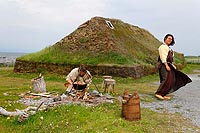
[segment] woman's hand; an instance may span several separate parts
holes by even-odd
[[[167,71],[171,71],[170,67],[167,65],[166,68]]]
[[[171,71],[171,70],[167,63],[166,62],[164,63],[167,71]]]

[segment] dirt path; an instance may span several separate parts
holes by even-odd
[[[182,114],[183,116],[184,117],[191,120],[192,122],[193,123],[199,127],[200,127],[200,77],[198,77],[199,74],[193,74],[188,76],[192,79],[192,82],[188,84],[172,94],[173,96],[174,97],[170,100],[167,100],[150,103],[142,103],[141,107],[149,108],[157,112],[167,111],[171,113],[175,113],[177,112]]]

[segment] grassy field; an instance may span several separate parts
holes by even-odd
[[[187,63],[193,63],[191,64],[197,63],[195,64],[200,64],[200,56],[187,56],[186,58],[185,56],[185,61],[186,59]]]
[[[179,114],[157,113],[145,108],[141,108],[141,120],[135,121],[130,122],[121,118],[121,104],[118,100],[114,100],[113,104],[109,103],[103,104],[99,106],[93,107],[89,107],[78,105],[66,105],[58,106],[54,108],[50,108],[45,111],[40,111],[36,114],[29,117],[30,118],[22,123],[17,122],[17,117],[0,116],[0,133],[9,132],[15,133],[22,132],[81,132],[119,132],[119,133],[123,132],[152,133],[156,132],[160,133],[179,132],[190,132],[192,128],[192,130],[200,129],[193,125],[190,121],[185,119]],[[31,79],[37,77],[38,73],[17,74],[13,72],[13,67],[0,67],[0,106],[10,111],[14,111],[16,109],[23,109],[27,106],[15,102],[20,99],[20,94],[33,90],[32,89]],[[131,93],[137,91],[141,94],[148,94],[153,97],[141,97],[141,102],[147,102],[158,101],[154,97],[154,93],[157,88],[157,85],[151,83],[159,81],[157,73],[156,75],[152,75],[138,79],[113,77],[117,83],[115,87],[116,92],[115,97],[122,95],[123,91],[126,90]],[[44,74],[45,81],[47,85],[47,91],[54,91],[60,94],[64,93],[65,89],[63,85],[65,81],[65,75]],[[190,64],[182,71],[190,73],[195,69],[200,69],[198,65],[194,65]],[[93,81],[100,90],[101,91],[102,82],[102,78],[94,76]],[[95,89],[94,83],[90,88]]]

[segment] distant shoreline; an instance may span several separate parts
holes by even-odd
[[[15,64],[16,58],[17,58],[23,55],[27,54],[27,53],[13,52],[0,52],[0,65],[7,66],[13,66]]]
[[[3,55],[22,55],[27,54],[29,53],[21,52],[0,52],[0,56]]]

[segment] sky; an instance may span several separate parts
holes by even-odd
[[[0,0],[0,52],[25,52],[27,53],[36,52],[45,48],[51,46],[75,30],[78,26],[96,16],[108,18],[120,19],[124,22],[147,30],[159,40],[163,41],[164,36],[169,33],[174,35],[176,44],[171,48],[177,52],[182,53],[186,56],[191,55],[200,56],[200,49],[198,45],[200,41],[200,0]]]

